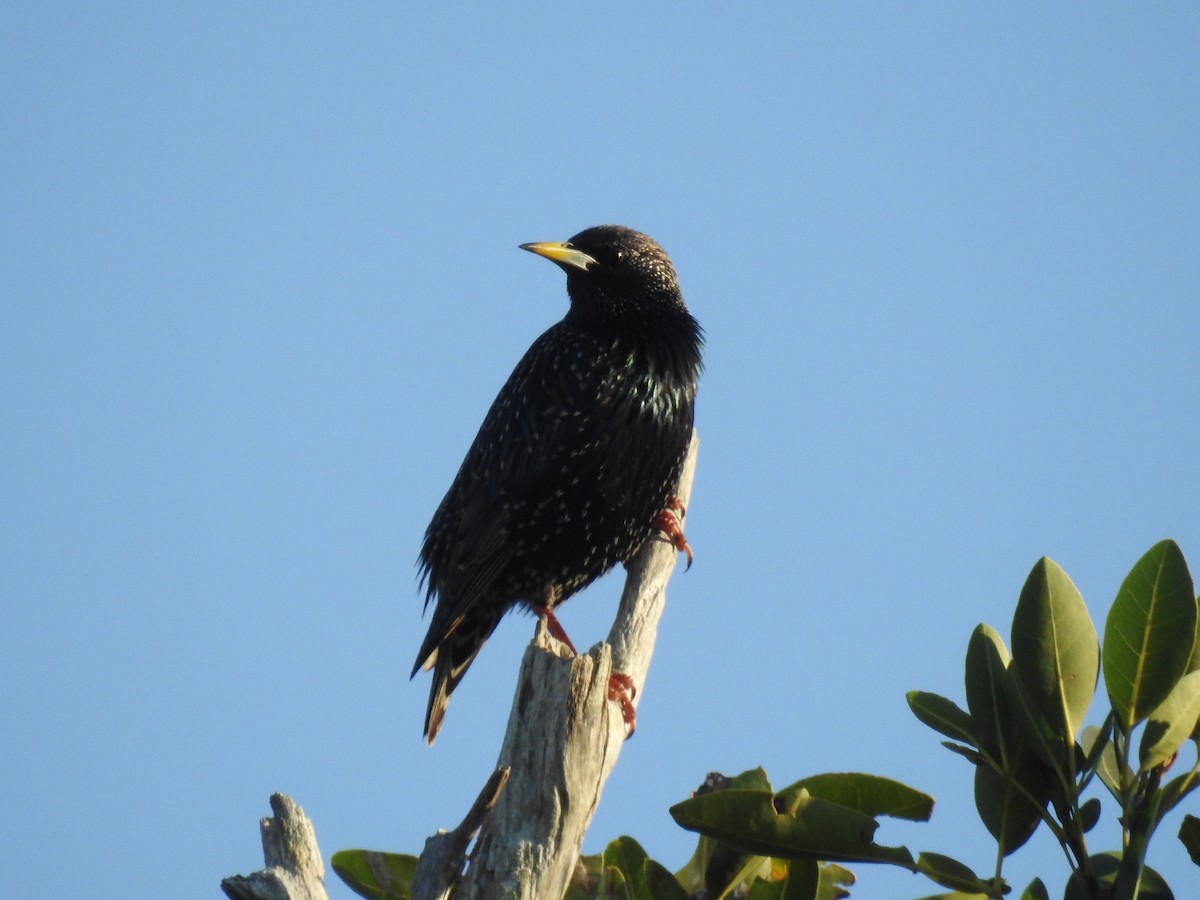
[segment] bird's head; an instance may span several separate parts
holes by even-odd
[[[674,267],[661,246],[651,238],[624,226],[603,225],[585,229],[565,242],[521,244],[522,248],[555,262],[566,272],[568,292],[572,303],[572,314],[588,320],[637,319],[660,312],[686,311]]]

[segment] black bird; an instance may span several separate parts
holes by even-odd
[[[503,615],[518,604],[546,617],[553,633],[565,640],[551,610],[616,565],[631,558],[656,529],[665,530],[676,547],[692,556],[672,510],[681,511],[672,494],[689,446],[704,332],[685,306],[671,259],[653,239],[623,226],[607,225],[586,229],[563,243],[526,243],[520,247],[557,263],[566,273],[570,307],[564,318],[541,335],[524,355],[494,401],[455,478],[426,531],[420,558],[421,577],[436,608],[413,670],[434,668],[424,734],[431,745],[441,727],[448,699]],[[621,707],[632,727],[632,708],[625,697]]]

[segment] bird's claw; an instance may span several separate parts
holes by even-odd
[[[672,496],[667,499],[664,507],[658,514],[655,521],[656,527],[665,534],[668,540],[676,550],[686,554],[687,562],[685,571],[691,567],[693,560],[693,552],[684,534],[681,521],[686,512],[684,505],[677,497]]]
[[[636,715],[631,699],[636,696],[636,687],[631,677],[623,673],[614,672],[610,674],[608,688],[608,699],[617,703],[620,709],[623,721],[627,729],[626,740],[632,736],[636,729]]]
[[[623,721],[627,729],[626,739],[632,736],[636,728],[636,716],[632,700],[638,692],[630,675],[615,672],[610,674],[607,692],[608,700],[618,703]],[[547,606],[534,608],[535,614],[542,618],[550,635],[565,645],[577,657],[578,653],[552,610]]]

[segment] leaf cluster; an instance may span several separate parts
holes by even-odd
[[[858,773],[834,773],[804,778],[776,792],[761,767],[731,778],[712,774],[691,798],[670,808],[677,824],[700,835],[695,853],[683,868],[672,874],[630,837],[617,838],[600,854],[583,858],[564,900],[727,900],[841,900],[856,881],[847,864],[879,863],[921,873],[949,892],[924,900],[998,900],[1011,890],[1002,876],[1003,862],[1044,825],[1059,843],[1072,871],[1063,900],[1165,900],[1174,896],[1162,877],[1145,864],[1147,847],[1164,817],[1200,785],[1200,754],[1185,773],[1165,778],[1188,741],[1200,748],[1200,604],[1183,553],[1168,539],[1149,549],[1125,578],[1107,617],[1102,644],[1078,590],[1064,571],[1048,557],[1036,562],[1020,593],[1011,626],[1011,653],[996,630],[981,623],[968,640],[964,674],[966,709],[938,694],[913,690],[906,698],[915,717],[948,739],[942,745],[975,765],[974,806],[997,846],[993,876],[983,879],[964,863],[946,856],[876,843],[879,816],[927,822],[935,802],[928,795],[888,778]],[[409,900],[416,857],[354,850],[334,854],[332,867],[359,895],[377,900]],[[1122,837],[1121,848],[1094,854],[1086,839],[1102,815],[1102,799],[1083,795],[1096,782],[1115,800]],[[1200,818],[1187,814],[1178,834],[1193,861],[1200,865]],[[1101,726],[1084,727],[1102,674],[1109,709]],[[1035,878],[1020,900],[1050,900],[1043,882]]]
[[[1044,824],[1060,844],[1072,870],[1065,900],[1125,900],[1172,895],[1160,877],[1145,865],[1146,847],[1164,816],[1198,785],[1197,766],[1163,784],[1164,776],[1187,741],[1200,739],[1200,646],[1196,646],[1200,609],[1183,553],[1168,539],[1148,550],[1126,577],[1108,614],[1102,646],[1079,592],[1064,571],[1047,557],[1035,564],[1021,592],[1011,625],[1011,656],[998,632],[981,624],[969,639],[965,668],[966,710],[938,694],[915,691],[907,695],[910,708],[922,722],[950,739],[943,744],[975,765],[975,804],[981,819],[998,844],[995,879],[999,880],[1004,858],[1020,847]],[[1123,842],[1118,850],[1092,855],[1086,837],[1102,815],[1101,799],[1083,794],[1097,779],[1116,800]],[[1101,726],[1082,727],[1094,699],[1101,671],[1110,709]],[[1194,858],[1200,855],[1200,822],[1188,816],[1180,836]],[[1046,893],[1037,881],[1025,894],[1033,899]]]

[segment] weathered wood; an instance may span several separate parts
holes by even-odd
[[[221,888],[231,900],[329,900],[324,885],[324,867],[312,824],[298,805],[284,794],[276,793],[269,798],[275,817],[259,820],[266,868],[247,876],[232,876],[221,881]]]
[[[445,900],[457,884],[461,875],[468,845],[478,832],[506,784],[510,773],[509,769],[501,767],[494,771],[460,825],[452,831],[439,833],[427,839],[419,860],[413,883],[412,900]]]
[[[630,676],[639,690],[634,703],[641,697],[665,600],[665,588],[676,561],[676,551],[667,540],[651,539],[628,565],[628,576],[616,619],[606,642],[577,657],[548,635],[541,623],[524,657],[498,765],[512,769],[509,781],[483,827],[457,897],[463,900],[561,900],[575,867],[585,831],[598,804],[602,787],[616,762],[626,734],[619,707],[608,699],[609,676],[614,669]],[[676,495],[685,506],[690,496],[698,442],[694,437]]]
[[[428,838],[417,872],[411,900],[444,900],[454,890],[471,837],[480,831],[470,863],[455,900],[561,900],[577,863],[582,840],[625,739],[625,725],[618,706],[608,698],[609,676],[614,670],[628,675],[639,690],[632,703],[639,703],[665,602],[665,588],[676,563],[676,550],[667,540],[651,539],[627,566],[628,573],[618,612],[607,639],[579,657],[549,635],[541,622],[524,656],[498,766],[459,828]],[[266,869],[222,880],[221,887],[230,900],[329,900],[324,887],[324,867],[311,822],[288,796],[274,793],[269,800],[276,817],[260,820]],[[676,494],[686,507],[691,490],[699,440],[694,436]]]

